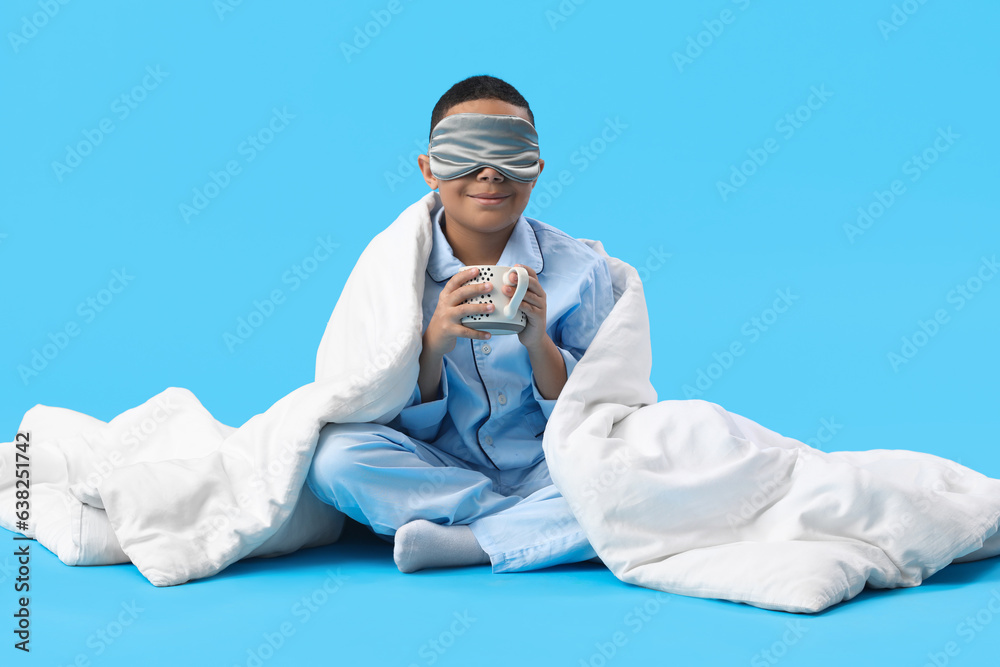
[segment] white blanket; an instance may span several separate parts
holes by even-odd
[[[568,380],[549,419],[543,442],[550,472],[604,563],[623,581],[664,591],[732,600],[776,610],[813,612],[854,596],[864,587],[913,586],[956,559],[969,560],[1000,554],[1000,482],[940,457],[901,450],[823,453],[702,400],[661,401],[650,383],[651,357],[648,320],[641,282],[634,268],[606,253],[600,242],[580,239],[608,259],[617,302]],[[27,528],[16,526],[13,443],[0,449],[0,526],[36,539],[70,566],[132,562],[153,585],[166,586],[212,575],[241,558],[277,555],[338,540],[345,516],[317,500],[304,483],[320,429],[326,422],[389,422],[403,408],[417,380],[422,328],[421,298],[432,241],[431,213],[441,200],[434,191],[409,207],[366,247],[348,279],[319,345],[315,378],[237,428],[219,423],[186,389],[170,388],[107,423],[71,410],[38,405],[26,413],[18,431],[30,433],[31,513]]]

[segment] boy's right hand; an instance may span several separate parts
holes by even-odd
[[[456,274],[446,283],[439,296],[438,304],[424,333],[423,343],[424,347],[442,357],[454,349],[458,337],[481,339],[488,339],[490,334],[472,329],[461,324],[461,319],[469,315],[491,312],[494,308],[493,303],[462,303],[481,294],[485,294],[492,290],[493,285],[489,282],[462,285],[480,272],[476,266]]]

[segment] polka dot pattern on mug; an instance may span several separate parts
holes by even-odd
[[[493,270],[486,266],[479,266],[479,272],[475,277],[463,284],[464,285],[479,283],[491,282],[493,275]],[[490,293],[480,295],[471,299],[467,299],[463,304],[472,303],[494,303]],[[478,313],[466,316],[476,321],[489,317],[490,313]]]

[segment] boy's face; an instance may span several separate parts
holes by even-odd
[[[424,178],[431,189],[438,189],[445,212],[446,224],[454,224],[469,230],[484,233],[499,232],[514,225],[527,206],[531,192],[537,181],[521,182],[506,178],[502,173],[490,167],[485,167],[478,171],[455,179],[443,180],[436,179],[430,171],[429,155],[419,155],[418,163]],[[486,99],[465,102],[451,107],[444,116],[462,113],[475,113],[501,115],[514,115],[530,121],[526,109],[498,100]],[[539,175],[544,167],[544,160],[539,159]],[[484,197],[487,193],[494,197]]]

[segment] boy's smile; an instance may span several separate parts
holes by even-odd
[[[418,163],[425,180],[432,189],[438,189],[444,209],[444,233],[457,259],[467,265],[494,264],[498,261],[518,219],[528,204],[531,192],[537,181],[521,182],[507,178],[493,167],[486,167],[465,176],[448,180],[439,180],[432,175],[428,155],[419,155]],[[483,99],[460,103],[447,110],[445,117],[460,113],[474,113],[517,116],[530,122],[526,110],[506,102],[493,99]],[[544,167],[544,160],[539,159],[539,175]]]

